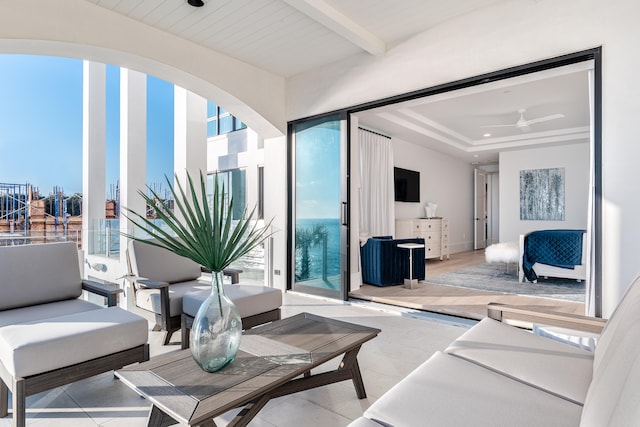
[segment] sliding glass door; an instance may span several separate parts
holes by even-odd
[[[346,171],[346,121],[335,115],[322,118],[293,123],[290,127],[290,219],[291,229],[289,245],[289,282],[294,290],[302,292],[343,299],[347,284],[347,233],[348,227]]]

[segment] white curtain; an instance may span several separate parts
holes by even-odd
[[[367,234],[371,236],[393,235],[395,218],[394,211],[394,186],[392,142],[390,138],[359,128],[361,184],[360,199],[360,235]]]
[[[589,240],[587,243],[587,254],[586,258],[587,262],[587,273],[585,283],[586,290],[585,301],[585,315],[590,316],[595,316],[595,290],[593,284],[593,278],[594,253],[593,249],[595,240],[594,225],[594,198],[595,194],[594,171],[594,95],[594,71],[590,69],[588,74],[589,96],[590,120],[590,159],[588,211],[587,230],[587,235]]]

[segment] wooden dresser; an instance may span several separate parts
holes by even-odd
[[[436,258],[443,260],[444,256],[449,260],[449,225],[447,220],[442,218],[419,218],[415,219],[397,219],[395,222],[395,238],[423,238],[425,241],[425,259]]]

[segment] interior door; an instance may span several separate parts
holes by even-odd
[[[487,173],[479,169],[474,169],[474,249],[481,249],[486,247],[487,243]]]

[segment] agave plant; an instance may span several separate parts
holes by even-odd
[[[218,174],[214,175],[213,208],[211,212],[208,207],[205,177],[200,171],[200,187],[198,192],[190,175],[187,174],[187,193],[177,179],[175,187],[165,174],[165,179],[176,204],[173,211],[162,203],[162,199],[151,187],[147,187],[150,195],[138,191],[148,205],[156,208],[157,218],[165,223],[168,229],[163,229],[147,218],[144,212],[140,213],[125,207],[126,216],[134,225],[150,234],[155,240],[150,240],[130,234],[124,234],[129,238],[166,249],[192,260],[217,275],[230,265],[259,245],[270,235],[269,230],[270,221],[264,228],[252,223],[255,207],[249,213],[246,206],[241,219],[232,221],[233,199],[225,206],[225,186],[219,183]],[[175,211],[179,211],[183,219],[179,218]],[[220,281],[213,281],[220,287]],[[218,295],[222,291],[218,288]]]

